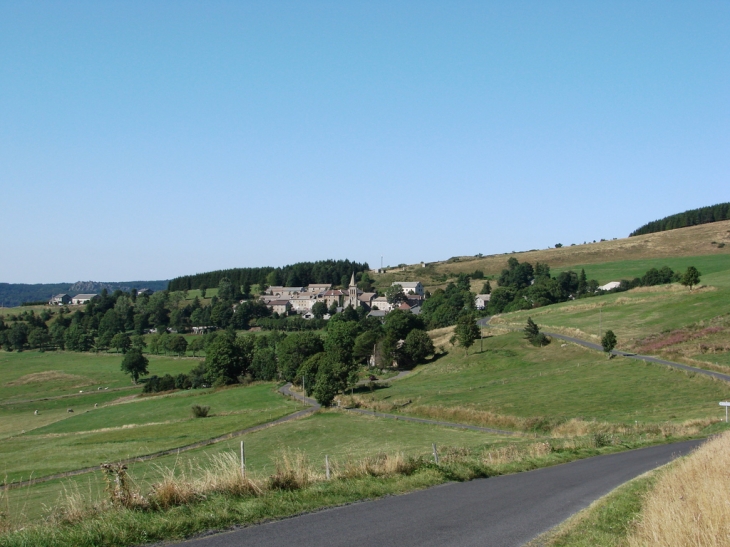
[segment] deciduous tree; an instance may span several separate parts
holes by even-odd
[[[603,349],[603,351],[607,353],[609,360],[612,356],[611,351],[616,347],[617,343],[617,338],[612,330],[607,330],[602,338],[601,342]]]
[[[406,301],[407,297],[404,293],[403,288],[400,284],[392,285],[386,289],[385,294],[386,299],[391,305],[396,305],[402,302]]]
[[[456,339],[461,346],[465,348],[467,355],[468,353],[468,348],[472,346],[477,338],[480,336],[480,330],[476,323],[475,318],[471,315],[464,315],[459,318],[455,331],[455,335]]]
[[[124,333],[118,333],[111,339],[110,346],[114,348],[119,352],[126,353],[127,351],[132,345],[130,337]]]
[[[278,367],[284,379],[288,381],[294,381],[298,371],[304,361],[310,357],[324,351],[324,345],[321,338],[318,334],[310,332],[300,332],[289,335],[280,342],[277,347]]]
[[[130,374],[134,383],[136,384],[140,376],[148,374],[148,359],[144,357],[139,349],[133,348],[127,352],[122,362],[121,368],[123,372]]]
[[[682,275],[681,284],[689,287],[691,292],[692,288],[700,283],[700,279],[701,273],[693,266],[689,266],[683,276]]]

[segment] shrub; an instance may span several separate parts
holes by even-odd
[[[194,404],[191,408],[192,416],[195,418],[203,418],[208,416],[210,410],[210,406],[205,406]]]
[[[593,434],[593,443],[596,448],[602,448],[600,447],[608,446],[612,444],[612,439],[610,435],[606,433],[602,432],[597,432]]]

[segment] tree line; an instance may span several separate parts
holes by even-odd
[[[191,301],[185,300],[184,292],[159,291],[151,295],[137,295],[135,289],[128,294],[119,290],[111,294],[104,290],[81,309],[70,311],[68,307],[61,307],[57,310],[44,310],[37,315],[32,309],[7,318],[15,324],[0,326],[0,344],[7,350],[22,350],[27,348],[48,349],[54,348],[75,351],[125,350],[135,345],[135,340],[153,329],[161,335],[170,331],[177,333],[189,332],[193,326],[212,326],[223,329],[228,327],[247,331],[258,319],[270,317],[271,312],[262,301],[253,299],[240,303],[235,299],[245,297],[225,278],[219,283],[219,295],[212,298],[208,305],[196,297]]]
[[[699,208],[668,216],[661,219],[650,222],[642,226],[630,234],[629,237],[670,230],[680,228],[725,220],[730,220],[730,203],[721,203],[716,205]]]
[[[536,263],[534,267],[528,262],[520,262],[512,256],[508,261],[508,268],[503,270],[497,280],[498,287],[492,290],[489,282],[485,283],[482,292],[492,294],[486,311],[489,315],[534,308],[575,299],[591,297],[609,293],[626,291],[637,287],[658,285],[679,282],[691,288],[699,283],[701,274],[691,265],[684,274],[674,271],[669,267],[651,268],[641,277],[637,277],[631,280],[621,280],[616,288],[607,291],[600,289],[597,280],[588,280],[584,268],[578,273],[570,270],[564,271],[553,277],[547,264]]]
[[[347,286],[353,273],[357,275],[367,271],[369,267],[367,263],[360,263],[348,260],[324,260],[313,262],[302,262],[280,267],[237,268],[177,277],[169,282],[168,290],[177,291],[217,287],[222,279],[226,278],[236,286],[244,288],[254,285],[264,286],[305,286],[311,284],[327,284]],[[249,288],[242,291],[247,293]]]
[[[313,396],[323,405],[330,404],[336,395],[358,384],[360,366],[370,364],[382,369],[397,363],[399,367],[411,367],[424,362],[435,350],[420,318],[408,311],[396,310],[387,315],[384,322],[371,317],[361,317],[350,307],[329,321],[324,335],[310,331],[287,333],[276,331],[265,334],[238,334],[232,329],[210,333],[198,339],[205,352],[205,360],[193,367],[189,373],[176,376],[152,377],[145,382],[145,392],[220,386],[255,381],[283,380],[303,386],[307,394]]]

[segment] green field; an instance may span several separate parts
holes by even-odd
[[[479,353],[479,341],[467,358],[461,349],[455,349],[434,363],[420,367],[413,375],[393,383],[391,387],[376,391],[372,396],[373,402],[380,403],[413,401],[403,409],[423,407],[462,408],[524,418],[544,417],[556,421],[572,418],[610,422],[656,422],[697,418],[720,417],[718,402],[730,396],[730,386],[699,375],[691,378],[683,372],[630,359],[620,358],[609,360],[601,353],[570,344],[564,346],[556,341],[543,349],[529,345],[519,332],[484,339],[484,351]]]
[[[529,432],[512,437],[330,410],[210,445],[149,461],[130,464],[129,474],[145,493],[167,467],[179,470],[206,466],[211,457],[226,451],[238,452],[242,439],[246,443],[247,470],[255,476],[268,476],[275,470],[275,458],[286,450],[302,451],[315,466],[323,466],[325,454],[337,465],[347,460],[397,452],[429,458],[433,442],[445,453],[452,447],[476,454],[508,444],[534,443],[537,435],[590,437],[591,433],[569,433],[558,428],[570,421],[637,429],[623,438],[645,443],[648,429],[702,419],[702,434],[722,428],[725,424],[706,425],[722,416],[718,401],[730,399],[730,384],[623,357],[609,360],[601,353],[555,340],[543,349],[528,345],[520,331],[529,315],[542,327],[596,341],[599,327],[616,331],[620,346],[630,349],[658,336],[671,336],[680,329],[714,326],[704,338],[683,337],[684,357],[730,364],[730,351],[718,349],[730,339],[730,254],[695,257],[641,259],[553,268],[553,276],[563,269],[585,270],[588,277],[604,282],[641,276],[650,268],[667,265],[681,272],[690,264],[702,271],[702,287],[692,292],[678,285],[644,288],[493,317],[494,335],[476,343],[466,355],[463,349],[443,343],[447,351],[408,376],[371,392],[363,386],[354,399],[378,410]],[[0,353],[0,474],[9,482],[87,467],[186,445],[270,421],[304,407],[299,403],[281,396],[272,382],[217,390],[191,390],[147,397],[120,371],[121,354],[24,351]],[[10,510],[32,520],[46,514],[63,490],[78,489],[95,499],[103,495],[103,478],[98,472],[52,481],[9,491]],[[150,355],[150,375],[187,373],[200,359]],[[199,419],[190,417],[191,404],[211,406],[211,416]],[[712,353],[703,353],[698,344],[712,341]],[[199,291],[188,291],[189,300]]]
[[[18,352],[0,352],[0,413],[3,404],[21,400],[34,400],[47,397],[74,395],[105,388],[126,388],[132,385],[129,377],[121,372],[122,355],[105,353],[47,352],[30,351]],[[148,355],[150,374],[163,375],[168,373],[173,375],[188,371],[200,361],[193,359],[183,359],[166,356]]]
[[[701,287],[692,291],[678,284],[639,288],[630,291],[568,302],[536,309],[505,314],[492,319],[491,325],[522,328],[530,316],[543,330],[566,333],[595,342],[599,341],[599,329],[612,329],[618,338],[619,348],[661,355],[672,360],[680,360],[696,366],[718,365],[730,367],[730,258],[724,255],[675,259],[684,267],[693,263],[702,272]],[[668,260],[634,261],[585,267],[589,278],[597,272],[612,272],[617,275],[611,279],[631,277],[632,273],[653,266],[668,264],[673,267],[677,264]],[[647,341],[663,337],[671,339],[665,346],[653,346]]]
[[[585,269],[587,279],[595,279],[601,284],[624,279],[631,280],[636,277],[640,278],[651,268],[659,269],[664,266],[668,266],[676,272],[682,273],[690,266],[695,266],[704,276],[717,273],[730,271],[730,254],[663,258],[636,260],[628,260],[595,264],[581,264],[565,267],[551,268],[551,274],[555,276],[561,272],[571,270],[575,272]]]
[[[279,418],[300,408],[300,404],[278,395],[271,383],[215,391],[211,390],[195,390],[148,398],[131,397],[98,408],[78,409],[71,416],[11,437],[6,437],[0,448],[1,473],[11,481],[47,475],[137,456],[186,445]],[[212,415],[203,419],[192,418],[190,411],[191,404],[210,406]],[[26,412],[22,416],[28,416],[26,423],[31,423],[35,416]],[[12,415],[13,406],[4,410]]]
[[[275,459],[285,451],[302,451],[312,464],[324,466],[324,456],[328,455],[333,466],[350,459],[357,459],[382,453],[402,452],[408,455],[430,457],[432,443],[436,443],[441,453],[447,452],[450,447],[468,448],[477,451],[509,443],[531,443],[532,439],[493,435],[480,432],[371,417],[335,411],[327,411],[294,421],[172,456],[166,456],[150,461],[130,464],[130,474],[144,492],[159,478],[162,468],[182,470],[189,469],[191,464],[206,467],[212,455],[227,451],[239,452],[241,440],[245,441],[247,470],[255,476],[267,476],[275,471]],[[95,498],[104,495],[104,483],[100,473],[89,474],[43,483],[10,492],[10,505],[18,510],[22,509],[29,519],[43,515],[43,502],[57,497],[64,489],[71,491],[76,488]]]

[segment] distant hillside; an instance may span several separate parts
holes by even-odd
[[[723,203],[715,205],[686,211],[682,213],[676,214],[657,220],[648,223],[631,233],[629,237],[693,226],[725,220],[730,220],[730,203]]]
[[[460,256],[444,261],[429,263],[423,267],[419,264],[390,269],[384,274],[374,274],[376,286],[383,289],[395,281],[420,281],[430,290],[439,287],[444,287],[451,276],[461,273],[471,274],[478,270],[486,276],[496,276],[506,267],[509,257],[514,257],[521,262],[544,263],[557,270],[578,266],[619,261],[701,256],[720,254],[730,254],[730,220],[628,238],[573,245],[566,241],[562,247],[494,255]],[[474,287],[479,288],[481,284],[477,283]]]
[[[313,283],[330,283],[336,285],[347,284],[352,275],[368,270],[368,264],[353,262],[349,260],[325,260],[314,262],[303,262],[281,267],[235,268],[179,277],[170,281],[168,288],[172,291],[206,288],[216,288],[223,277],[227,277],[233,284],[238,286],[258,284],[294,286],[303,286]]]
[[[105,288],[109,291],[121,290],[127,292],[134,288],[139,289],[148,288],[154,291],[165,290],[168,284],[168,280],[158,280],[156,281],[101,282],[88,281],[84,282],[68,283],[34,284],[18,284],[0,283],[0,305],[7,307],[18,306],[25,302],[48,301],[53,294],[66,293],[72,296],[81,293],[99,293]]]

